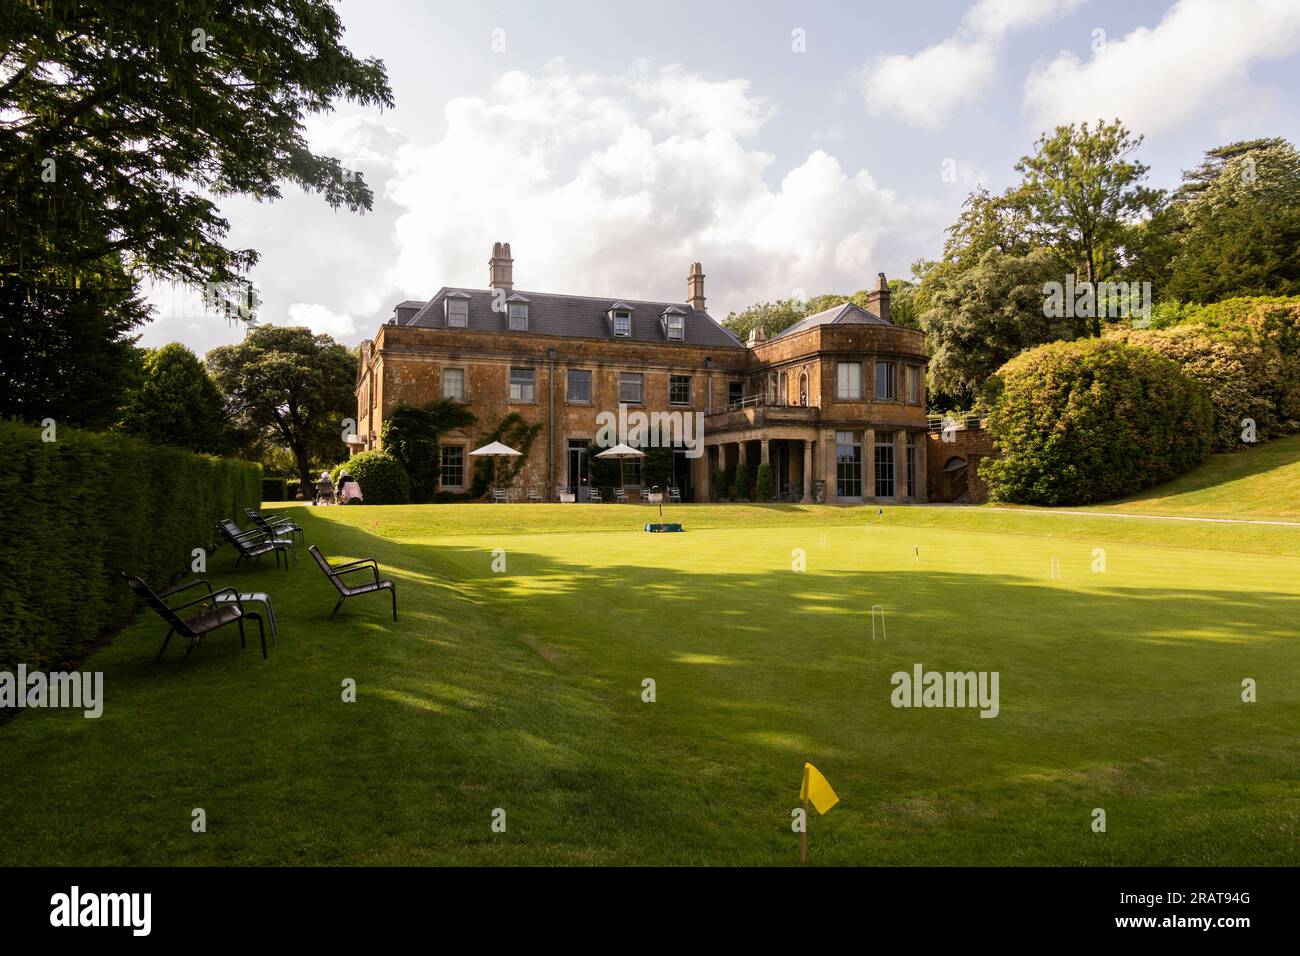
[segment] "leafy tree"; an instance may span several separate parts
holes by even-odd
[[[787,299],[772,303],[758,303],[740,312],[731,312],[722,324],[746,342],[750,332],[757,327],[770,338],[806,317],[849,302],[867,310],[871,290],[863,289],[852,294],[828,293],[815,296],[807,300]],[[889,280],[891,295],[891,321],[900,326],[920,328],[914,303],[915,287],[909,280]]]
[[[225,396],[227,414],[237,423],[270,442],[282,445],[292,451],[303,488],[312,486],[312,459],[338,460],[347,454],[343,439],[343,420],[356,414],[354,389],[357,373],[356,353],[325,335],[315,335],[308,328],[265,326],[251,328],[242,342],[212,349],[206,360],[217,386]]]
[[[721,323],[743,341],[747,341],[750,333],[755,329],[761,330],[766,337],[770,338],[797,322],[808,313],[806,304],[796,299],[785,299],[774,303],[762,302],[751,306],[740,312],[731,312]]]
[[[1123,249],[1136,223],[1160,210],[1163,193],[1142,185],[1149,167],[1128,157],[1142,143],[1117,120],[1112,123],[1099,122],[1094,129],[1087,122],[1057,127],[1053,134],[1040,136],[1033,154],[1022,158],[1014,168],[1023,175],[1022,183],[1007,194],[1006,201],[1023,216],[1025,231],[1032,244],[1052,248],[1071,265],[1079,279],[1093,284],[1113,276],[1123,265]],[[1091,319],[1080,317],[1077,334],[1101,335],[1101,317],[1096,314]]]
[[[329,110],[336,99],[391,106],[393,102],[381,61],[356,59],[342,44],[342,21],[331,4],[320,0],[164,0],[147,4],[72,3],[10,4],[0,30],[0,106],[7,119],[0,126],[0,187],[14,240],[5,253],[41,250],[44,258],[29,267],[61,267],[75,273],[113,253],[156,276],[197,284],[234,281],[257,261],[253,250],[231,250],[222,243],[229,227],[216,206],[220,197],[239,193],[262,199],[279,198],[281,180],[321,194],[332,207],[370,208],[370,187],[331,158],[310,152],[303,124],[307,115]],[[60,211],[78,219],[80,240],[58,250],[42,241],[52,227],[47,208],[73,198],[78,205]]]
[[[467,427],[476,421],[475,415],[463,404],[443,398],[427,404],[421,408],[404,403],[394,405],[385,420],[381,437],[382,446],[403,465],[410,479],[412,500],[418,503],[432,500],[437,491],[440,469],[440,435],[443,431]]]
[[[1045,316],[1043,283],[1059,279],[1059,261],[1051,250],[1037,249],[1019,255],[1001,252],[990,246],[976,264],[965,268],[949,262],[937,263],[925,276],[926,306],[920,318],[929,351],[929,397],[932,408],[970,408],[980,396],[984,383],[1001,365],[1024,349],[1073,335],[1073,319]]]
[[[135,290],[144,275],[204,287],[216,302],[251,304],[245,277],[257,260],[256,251],[227,247],[228,223],[217,206],[226,195],[278,198],[282,180],[321,194],[333,208],[370,209],[372,194],[362,178],[308,149],[303,121],[341,98],[363,104],[393,104],[382,62],[356,59],[342,44],[342,20],[326,0],[173,0],[112,4],[68,0],[6,4],[0,28],[0,212],[6,239],[0,246],[0,305],[6,320],[0,363],[0,413],[33,419],[47,416],[100,428],[114,420],[129,373],[130,332],[149,315]]]
[[[184,344],[173,343],[144,352],[141,382],[128,396],[120,425],[122,431],[155,444],[166,444],[197,452],[222,453],[228,449],[229,442],[225,431],[223,399],[204,364]]]
[[[1234,297],[1300,293],[1300,151],[1281,138],[1235,143],[1208,151],[1204,162],[1197,169],[1184,173],[1184,182],[1174,197],[1176,248],[1170,256],[1168,294],[1188,302],[1211,302]]]
[[[116,422],[120,406],[139,372],[131,330],[146,319],[147,309],[131,289],[121,284],[105,286],[71,282],[30,284],[5,280],[0,285],[0,417],[36,422],[48,417],[60,423],[102,430]]]

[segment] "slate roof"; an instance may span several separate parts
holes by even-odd
[[[684,345],[744,349],[744,343],[705,312],[693,310],[687,304],[519,291],[511,290],[506,300],[520,301],[521,297],[528,302],[528,327],[530,333],[576,338],[614,340],[608,310],[616,304],[632,311],[632,331],[628,341],[677,344],[678,340],[668,340],[661,316],[666,309],[674,308],[684,316]],[[398,324],[426,328],[446,328],[444,300],[450,295],[468,296],[468,329],[473,331],[504,332],[508,326],[506,313],[492,310],[493,291],[444,287],[427,303],[403,302],[401,306],[420,305],[414,315],[401,310],[395,312]]]
[[[804,318],[772,337],[771,341],[794,334],[819,325],[836,324],[868,324],[892,326],[892,323],[850,302],[832,307]]]

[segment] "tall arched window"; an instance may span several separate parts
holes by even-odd
[[[778,403],[784,405],[789,403],[788,377],[786,372],[781,372],[779,377],[778,398]]]
[[[808,376],[806,372],[800,374],[799,385],[799,394],[798,405],[807,407],[809,403],[808,386]]]

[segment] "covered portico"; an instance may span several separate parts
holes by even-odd
[[[848,503],[926,501],[926,432],[901,422],[896,425],[886,421],[865,428],[858,422],[821,422],[818,408],[795,406],[758,406],[731,410],[705,418],[705,458],[710,485],[719,470],[733,473],[738,464],[745,463],[753,474],[762,463],[771,464],[777,500],[810,503],[816,501]],[[725,489],[712,488],[714,501],[725,495]]]

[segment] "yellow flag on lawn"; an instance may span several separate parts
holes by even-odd
[[[804,771],[800,794],[800,802],[811,802],[818,812],[823,815],[831,809],[840,800],[826,779],[811,763],[805,763]]]

